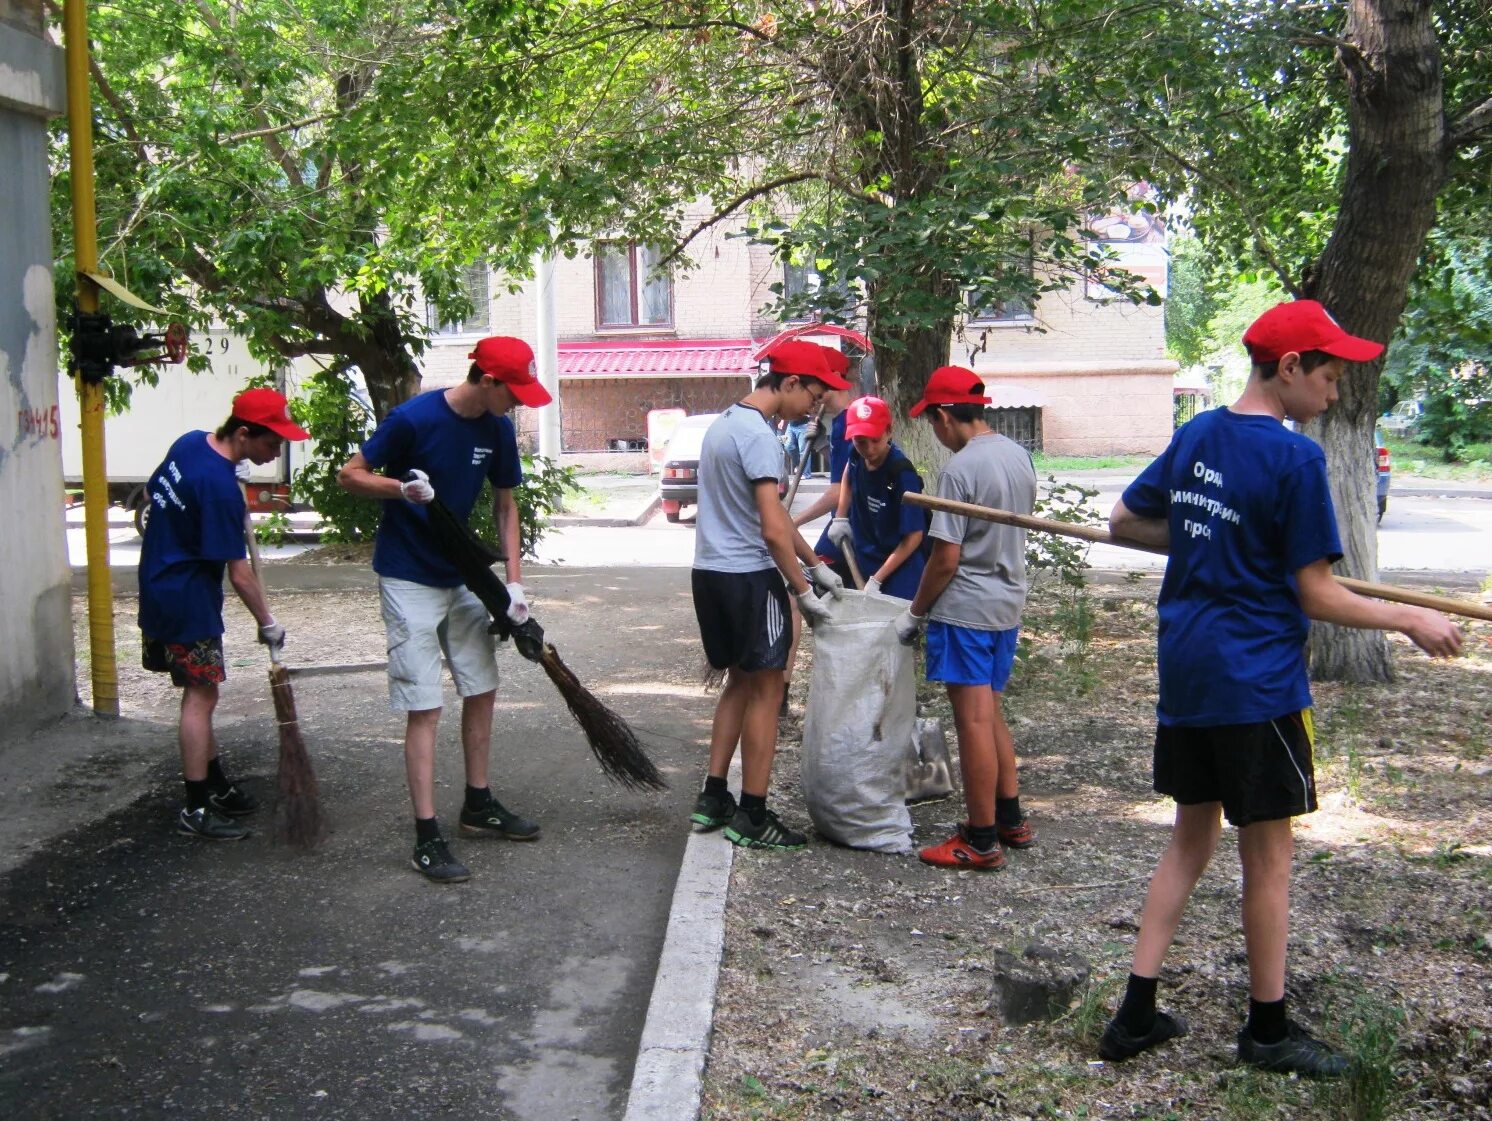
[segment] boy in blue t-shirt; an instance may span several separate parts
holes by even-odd
[[[1156,979],[1191,893],[1210,860],[1220,835],[1220,814],[1236,827],[1243,872],[1243,923],[1250,975],[1249,1016],[1237,1039],[1239,1061],[1268,1070],[1331,1078],[1345,1073],[1347,1061],[1285,1018],[1284,984],[1293,817],[1314,811],[1311,704],[1304,649],[1310,620],[1400,631],[1433,656],[1452,656],[1460,648],[1460,631],[1434,611],[1365,599],[1335,581],[1330,567],[1341,555],[1322,448],[1281,421],[1309,422],[1333,403],[1346,362],[1370,362],[1384,346],[1347,334],[1315,300],[1280,304],[1260,316],[1242,338],[1253,362],[1250,380],[1235,405],[1206,412],[1179,429],[1168,448],[1125,491],[1109,519],[1113,535],[1170,550],[1159,598],[1159,697],[1154,754],[1154,788],[1178,803],[1172,835],[1148,889],[1126,995],[1098,1046],[1104,1059],[1123,1060],[1188,1031],[1184,1020],[1155,1009]]]
[[[246,502],[234,472],[239,462],[269,463],[279,456],[284,440],[304,440],[309,434],[291,421],[285,397],[270,388],[246,389],[233,400],[230,417],[214,433],[193,430],[175,441],[145,487],[150,507],[138,569],[140,625],[145,669],[170,674],[173,683],[182,689],[178,735],[186,794],[176,825],[182,833],[209,840],[238,840],[250,834],[236,819],[255,811],[258,800],[225,777],[212,724],[220,684],[226,680],[223,643],[223,573],[258,624],[260,642],[273,646],[283,645],[285,630],[271,617],[258,580],[246,556]]]
[[[462,521],[469,516],[485,481],[493,486],[495,520],[504,557],[510,619],[517,625],[528,620],[528,606],[521,578],[519,517],[513,491],[523,479],[511,411],[516,406],[540,407],[552,399],[535,375],[533,354],[527,343],[511,337],[488,337],[477,343],[466,381],[449,389],[421,394],[395,408],[339,473],[339,483],[350,492],[384,501],[373,557],[387,634],[390,708],[406,713],[405,754],[417,838],[410,865],[433,882],[454,883],[469,880],[469,870],[452,856],[435,813],[434,749],[442,705],[441,661],[445,657],[463,701],[461,726],[467,789],[459,820],[462,835],[537,841],[541,826],[504,807],[491,793],[488,771],[498,675],[487,610],[430,538],[426,506],[436,495]]]
[[[851,549],[861,573],[866,577],[865,591],[911,600],[917,591],[925,563],[923,542],[927,519],[920,509],[902,502],[902,494],[923,492],[922,478],[891,438],[892,414],[886,402],[876,397],[861,397],[848,407],[845,433],[854,445],[840,494],[837,513],[826,532],[839,550]]]

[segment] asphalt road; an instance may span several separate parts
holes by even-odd
[[[295,687],[302,721],[335,831],[312,856],[276,848],[263,829],[245,843],[208,845],[169,831],[179,792],[169,709],[112,725],[76,724],[0,752],[1,809],[30,815],[31,854],[0,879],[0,1115],[19,1118],[482,1118],[494,1121],[597,1121],[621,1116],[683,846],[712,703],[698,689],[700,659],[684,571],[532,573],[536,613],[578,676],[632,722],[673,784],[665,795],[627,794],[603,779],[547,677],[505,648],[494,759],[500,797],[544,823],[540,842],[458,841],[474,880],[462,886],[432,886],[407,867],[411,839],[397,719],[387,713],[381,674],[305,679]],[[258,672],[229,670],[218,732],[261,796],[269,792],[276,736]],[[302,652],[314,618],[355,632],[369,617],[366,569],[330,580],[364,587],[286,597],[279,610],[298,623]],[[451,823],[463,787],[455,727],[447,718],[438,747],[441,815]],[[75,754],[51,784],[17,782],[26,758]],[[253,650],[246,632],[229,635],[229,651]]]

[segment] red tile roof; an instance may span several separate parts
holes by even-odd
[[[752,355],[756,345],[752,339],[647,340],[610,340],[579,342],[561,342],[557,348],[560,379],[708,377],[749,377],[757,367]]]

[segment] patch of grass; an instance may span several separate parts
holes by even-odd
[[[1047,472],[1080,472],[1094,470],[1124,468],[1134,468],[1137,473],[1147,465],[1153,457],[1120,455],[1086,457],[1082,456],[1058,456],[1037,452],[1032,455],[1033,463],[1038,473]]]
[[[1304,1085],[1298,1081],[1248,1067],[1239,1067],[1227,1072],[1219,1081],[1218,1102],[1221,1108],[1221,1116],[1229,1121],[1252,1121],[1269,1116],[1303,1117],[1306,1100]]]
[[[1484,443],[1465,445],[1457,453],[1460,462],[1446,463],[1446,449],[1399,436],[1387,435],[1384,442],[1391,455],[1395,474],[1462,482],[1492,482],[1492,445]]]
[[[1404,1009],[1371,993],[1359,989],[1350,991],[1339,1023],[1344,1052],[1350,1063],[1348,1074],[1342,1080],[1317,1087],[1317,1099],[1325,1115],[1347,1121],[1379,1121],[1392,1116],[1402,1093],[1399,1083],[1398,1056],[1405,1025]]]
[[[1366,715],[1360,690],[1350,686],[1344,688],[1318,738],[1317,746],[1320,757],[1339,770],[1350,801],[1355,805],[1361,805],[1364,772],[1363,745],[1365,737]]]
[[[1090,976],[1077,1004],[1057,1021],[1068,1030],[1073,1048],[1086,1053],[1094,1051],[1115,1006],[1124,979],[1116,973],[1098,982]]]

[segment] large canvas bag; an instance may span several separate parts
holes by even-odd
[[[801,784],[809,815],[820,835],[847,846],[901,854],[911,849],[911,819],[905,803],[915,712],[915,671],[913,651],[899,643],[891,623],[906,606],[905,601],[886,596],[847,591],[833,605],[831,619],[815,628],[813,673],[804,723]]]

